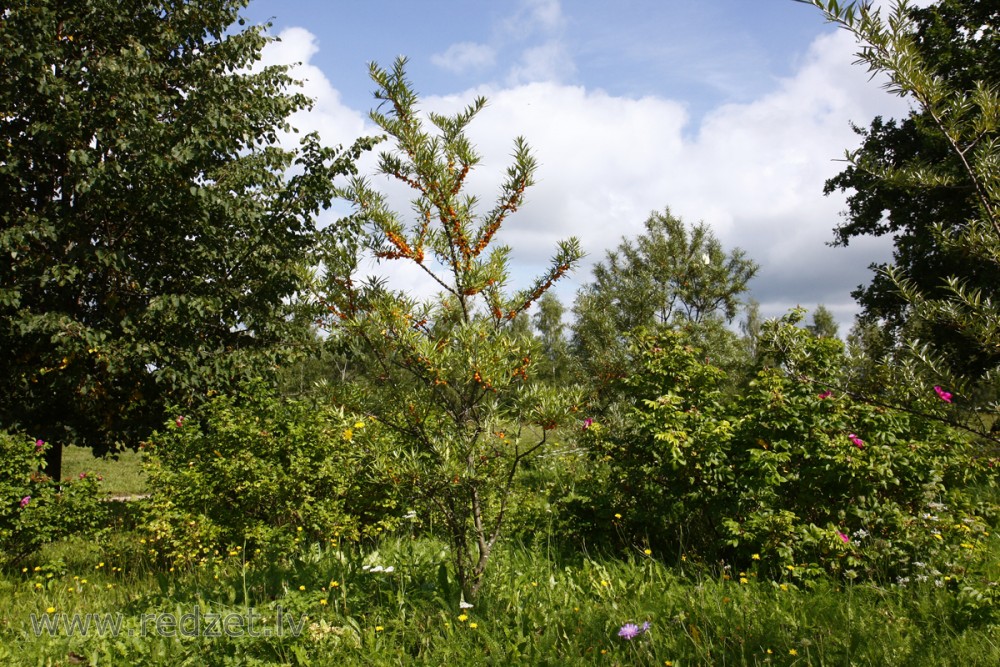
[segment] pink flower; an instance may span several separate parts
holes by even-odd
[[[832,395],[832,391],[828,390],[819,394],[818,397],[819,399],[824,400],[831,397]]]
[[[851,432],[848,436],[852,443],[860,449],[863,449],[864,445],[864,441],[855,434]]]
[[[81,472],[78,477],[82,480],[83,479],[85,479],[87,474],[85,472]]]
[[[586,418],[584,421],[583,425],[583,429],[585,430],[589,428],[593,423],[593,419],[591,418]]]
[[[31,496],[26,496],[21,499],[20,504],[20,506],[23,510],[23,508],[27,507],[31,500]]]
[[[35,448],[36,450],[40,450],[44,447],[45,443],[42,439],[37,439],[35,443]]]
[[[843,532],[837,531],[837,534],[841,541],[846,544],[850,542],[850,538],[845,534]]]
[[[182,414],[181,416],[179,416],[175,419],[175,423],[177,428],[181,428],[183,425],[185,418]]]
[[[952,394],[943,390],[941,386],[934,386],[934,391],[936,392],[940,399],[948,403],[952,403]]]

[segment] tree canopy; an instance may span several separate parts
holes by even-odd
[[[848,191],[846,221],[835,230],[835,244],[847,246],[855,237],[891,235],[894,240],[893,267],[905,272],[912,285],[927,296],[942,297],[950,293],[945,277],[962,275],[970,288],[993,292],[1000,281],[1000,270],[994,261],[965,252],[950,252],[933,230],[937,224],[950,233],[960,230],[978,214],[982,199],[967,167],[975,153],[999,140],[995,124],[981,126],[968,137],[968,144],[958,151],[938,121],[946,116],[953,122],[974,113],[976,89],[995,91],[1000,82],[1000,10],[994,0],[944,0],[925,8],[905,6],[905,22],[896,24],[905,27],[911,60],[953,94],[950,101],[960,105],[950,111],[944,108],[945,97],[937,99],[938,110],[920,103],[902,120],[875,118],[867,128],[855,128],[863,140],[859,149],[851,153],[849,166],[826,183],[825,192]],[[870,284],[859,286],[854,293],[866,318],[882,322],[898,335],[910,316],[910,303],[882,266],[878,266]],[[950,362],[958,371],[979,374],[998,357],[983,354],[952,326],[941,322],[928,325],[921,335],[950,358]],[[906,171],[933,169],[933,178],[918,180],[905,177]]]
[[[98,450],[137,443],[163,420],[166,404],[189,405],[247,375],[273,369],[279,348],[299,325],[291,316],[291,301],[304,279],[314,241],[314,215],[332,199],[332,176],[350,171],[363,141],[346,153],[321,146],[316,136],[305,137],[296,151],[278,145],[290,114],[309,105],[307,97],[291,92],[287,67],[261,67],[257,62],[267,41],[263,26],[245,27],[238,13],[247,0],[207,0],[195,3],[172,0],[34,0],[6,4],[0,33],[0,255],[0,427],[23,429],[44,440],[90,444]],[[59,448],[48,471],[57,475]]]

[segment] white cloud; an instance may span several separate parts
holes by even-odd
[[[907,107],[872,84],[863,68],[852,66],[854,45],[851,35],[839,30],[817,39],[794,75],[750,103],[721,106],[706,115],[698,127],[691,127],[682,102],[656,97],[627,98],[560,83],[557,74],[538,74],[504,86],[487,86],[450,96],[424,98],[423,110],[456,111],[481,93],[491,102],[469,130],[485,161],[469,178],[469,190],[481,198],[483,211],[491,206],[509,160],[514,136],[525,135],[539,162],[538,184],[528,191],[526,205],[510,220],[498,239],[514,247],[514,287],[521,287],[545,268],[558,239],[576,235],[589,255],[584,268],[558,290],[565,302],[571,300],[576,287],[589,279],[589,268],[624,236],[637,235],[650,211],[668,207],[689,222],[708,221],[727,248],[742,246],[763,268],[751,287],[767,316],[779,315],[791,305],[825,303],[845,325],[856,308],[848,292],[871,278],[865,266],[889,257],[885,239],[861,239],[845,249],[827,247],[844,203],[841,197],[822,197],[823,182],[845,166],[836,160],[858,143],[849,121],[865,125],[875,114],[898,115]],[[281,55],[306,62],[295,73],[308,79],[304,91],[318,98],[316,109],[297,124],[331,133],[330,140],[339,144],[365,132],[364,116],[346,107],[321,71],[307,63],[316,48],[315,39],[303,30],[284,32]],[[398,284],[426,294],[435,290],[414,271],[400,267],[386,271]],[[393,204],[404,215],[409,213],[409,191],[389,188]]]
[[[439,67],[455,73],[462,73],[479,70],[492,66],[496,59],[496,50],[492,46],[471,42],[462,42],[451,45],[445,52],[431,56],[431,62]]]

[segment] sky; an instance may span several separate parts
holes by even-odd
[[[592,267],[625,238],[638,236],[651,212],[667,209],[689,223],[707,222],[726,249],[741,248],[761,266],[749,289],[766,317],[778,317],[797,305],[811,309],[821,303],[833,312],[845,335],[858,308],[849,293],[872,278],[868,266],[891,258],[891,239],[862,238],[845,247],[829,246],[846,204],[844,194],[823,195],[824,182],[845,168],[844,153],[860,143],[850,124],[866,127],[874,116],[905,116],[908,103],[885,92],[863,67],[853,64],[857,47],[851,35],[825,22],[819,10],[790,0],[389,0],[253,0],[244,15],[252,24],[271,22],[270,33],[281,40],[265,48],[264,64],[297,64],[292,72],[316,105],[291,121],[301,132],[318,131],[327,143],[348,145],[357,136],[379,133],[366,115],[374,105],[368,62],[390,67],[397,55],[409,58],[407,71],[424,111],[455,112],[482,94],[490,101],[468,130],[484,159],[468,184],[487,206],[493,201],[517,136],[524,136],[538,161],[537,184],[527,191],[526,204],[508,221],[498,238],[512,248],[513,287],[523,287],[546,268],[557,241],[575,235],[588,255],[575,272],[555,288],[567,308],[579,287],[590,280]],[[366,269],[419,293],[434,291],[413,267],[373,263]],[[385,189],[400,214],[411,211],[406,194],[382,177],[371,182]],[[366,157],[359,166],[364,174],[374,174],[374,160]],[[327,223],[348,210],[336,207],[324,216]]]

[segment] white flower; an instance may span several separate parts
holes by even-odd
[[[381,572],[385,571],[384,570],[383,566],[379,565],[379,566],[372,567],[370,571],[374,573]]]
[[[392,573],[394,570],[394,566],[389,566],[384,569],[384,572],[388,573]]]

